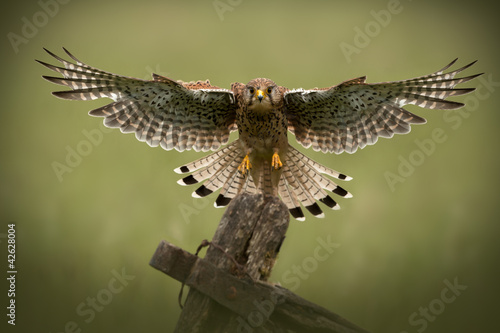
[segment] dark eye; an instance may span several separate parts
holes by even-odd
[[[268,87],[267,89],[267,93],[270,94],[272,93],[272,87]]]
[[[254,94],[255,93],[255,89],[253,88],[249,88],[249,90],[250,94]]]

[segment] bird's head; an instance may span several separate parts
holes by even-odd
[[[275,108],[279,107],[282,103],[282,94],[278,87],[272,80],[263,78],[260,78],[249,81],[245,86],[245,89],[243,93],[245,103],[248,107],[249,110],[258,111],[268,111]]]

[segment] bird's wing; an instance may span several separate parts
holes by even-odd
[[[456,85],[473,79],[481,74],[459,78],[455,78],[456,74],[473,65],[473,62],[461,68],[445,73],[443,72],[455,63],[456,59],[451,63],[435,73],[407,80],[369,84],[365,83],[366,77],[361,77],[343,82],[338,85],[327,88],[307,90],[299,89],[286,91],[284,97],[286,114],[288,121],[288,129],[295,135],[298,142],[307,148],[311,146],[316,151],[340,153],[344,151],[353,154],[356,150],[375,143],[378,137],[392,137],[394,133],[401,134],[410,132],[410,124],[419,124],[426,123],[425,119],[403,109],[404,105],[411,104],[430,109],[456,109],[465,105],[461,103],[445,100],[451,96],[457,96],[470,93],[474,88],[454,89]]]
[[[69,87],[73,90],[53,92],[55,96],[65,99],[76,100],[92,100],[106,97],[112,99],[111,103],[89,112],[91,116],[104,117],[104,124],[108,127],[118,127],[123,133],[134,132],[138,140],[147,142],[152,147],[160,146],[167,150],[176,149],[180,151],[192,149],[199,151],[215,150],[228,141],[229,133],[236,129],[235,120],[236,101],[233,92],[213,86],[207,81],[189,82],[175,81],[153,73],[153,80],[144,80],[117,75],[86,65],[66,50],[65,51],[75,62],[66,61],[46,49],[49,54],[62,63],[64,67],[59,67],[41,61],[37,61],[50,69],[61,74],[63,78],[47,76],[43,76],[47,81]]]

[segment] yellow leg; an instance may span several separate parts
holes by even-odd
[[[272,157],[272,168],[275,170],[279,170],[283,165],[277,152],[275,152]]]
[[[250,162],[248,154],[244,157],[244,158],[241,164],[238,166],[238,170],[241,174],[245,175],[248,169],[249,170],[250,170],[252,166]]]

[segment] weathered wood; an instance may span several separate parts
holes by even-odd
[[[349,333],[366,332],[341,317],[305,300],[283,288],[265,283],[270,274],[287,230],[290,215],[285,205],[277,198],[245,193],[232,200],[224,215],[212,240],[215,246],[210,246],[203,260],[165,241],[160,244],[151,261],[150,265],[191,287],[175,331],[180,333],[189,332],[332,332]],[[245,267],[245,273],[240,268]]]
[[[242,279],[235,276],[222,269],[218,268],[206,260],[195,256],[165,241],[162,241],[151,261],[150,265],[156,268],[192,288],[194,288],[235,313],[246,318],[255,308],[253,304],[256,299],[264,299],[269,296],[271,285],[253,281],[249,277]]]
[[[235,274],[241,273],[229,257],[234,258],[241,266],[245,267],[246,273],[255,280],[266,280],[269,276],[282,243],[289,223],[289,211],[280,199],[276,197],[265,197],[261,194],[244,193],[234,198],[228,206],[211,241],[226,251],[226,256],[217,247],[209,247],[205,259],[217,267]],[[236,332],[239,325],[238,318],[234,313],[195,289],[190,289],[175,332]]]
[[[328,332],[357,333],[366,332],[339,316],[296,295],[284,288],[259,281],[255,282],[249,278],[243,279],[235,276],[222,269],[216,267],[207,261],[189,253],[163,240],[158,247],[150,263],[155,268],[188,285],[227,309],[236,319],[237,326],[235,332],[265,332],[265,329],[271,329],[275,332]],[[218,319],[224,321],[228,318],[223,317]]]
[[[226,250],[226,253],[236,259],[239,264],[245,266],[247,273],[255,280],[266,280],[269,275],[265,271],[271,269],[274,264],[269,258],[275,259],[285,237],[289,222],[289,213],[283,202],[276,197],[265,197],[261,194],[255,194],[243,193],[232,200],[228,207],[219,224],[212,241],[220,247]],[[221,255],[220,250],[210,246],[205,258],[220,268],[231,268],[234,272],[234,266],[228,256]]]

